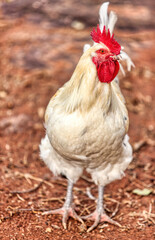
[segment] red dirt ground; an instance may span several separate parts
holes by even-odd
[[[155,102],[155,90],[153,64],[155,47],[154,43],[153,20],[153,1],[112,1],[110,8],[116,11],[119,17],[115,33],[120,43],[124,46],[136,65],[135,69],[124,77],[120,73],[120,82],[123,93],[126,99],[130,117],[130,129],[129,133],[134,152],[134,159],[126,171],[126,175],[122,180],[111,183],[105,188],[105,207],[109,215],[116,209],[115,220],[122,224],[122,229],[108,224],[101,224],[89,234],[76,220],[70,219],[68,223],[68,230],[62,229],[61,216],[56,215],[42,216],[41,212],[46,209],[53,209],[62,205],[65,197],[67,181],[63,178],[55,178],[39,157],[39,143],[45,132],[43,125],[43,118],[45,109],[50,98],[62,84],[69,79],[82,53],[83,44],[91,42],[89,36],[92,26],[96,26],[99,6],[102,2],[93,0],[80,1],[63,0],[59,1],[38,0],[16,0],[1,4],[0,19],[0,131],[0,240],[43,240],[47,239],[58,240],[80,240],[84,239],[91,240],[134,240],[150,240],[154,238],[154,225],[155,221],[153,189],[155,178],[154,158],[155,134],[155,124],[154,120],[155,112],[154,106]],[[86,193],[86,188],[90,187],[93,194],[97,197],[97,189],[90,179],[86,180],[82,178],[76,184],[74,190],[74,202],[77,207],[78,214],[86,214],[93,211],[95,207],[94,200],[89,199]],[[141,189],[150,189],[149,196],[142,196],[132,193],[136,188]],[[92,222],[86,222],[88,228]]]

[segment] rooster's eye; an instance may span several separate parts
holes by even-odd
[[[100,49],[99,53],[100,52],[102,54],[106,53],[105,52],[104,49]]]
[[[100,49],[96,51],[96,53],[101,54],[102,54],[102,55],[107,53],[108,51],[105,49]]]

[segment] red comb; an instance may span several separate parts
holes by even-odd
[[[100,27],[99,29],[99,25],[97,25],[97,32],[94,27],[93,29],[90,35],[91,35],[92,38],[94,42],[98,43],[102,42],[103,43],[109,48],[112,53],[117,55],[120,54],[121,47],[119,43],[114,39],[114,35],[113,33],[112,37],[108,28],[108,32],[106,34],[106,29],[104,25],[103,32],[101,33]]]

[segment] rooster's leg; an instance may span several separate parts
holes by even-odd
[[[82,218],[84,219],[93,220],[94,222],[94,224],[86,231],[88,232],[92,231],[98,224],[105,221],[118,226],[120,227],[121,225],[115,221],[113,220],[107,215],[106,214],[104,210],[103,203],[103,198],[104,188],[103,186],[99,186],[98,189],[98,197],[96,210],[91,214],[87,216],[83,216]]]
[[[63,226],[66,230],[67,228],[67,221],[69,217],[69,216],[74,218],[75,219],[76,219],[82,223],[83,224],[84,224],[83,220],[79,217],[75,211],[72,206],[72,201],[73,193],[72,195],[73,187],[73,183],[69,180],[68,179],[68,184],[66,198],[65,202],[62,208],[57,209],[48,211],[42,213],[42,215],[55,214],[61,214],[63,216],[62,221]]]

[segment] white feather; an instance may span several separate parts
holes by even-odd
[[[99,25],[101,32],[103,31],[103,27],[105,26],[107,30],[108,26],[108,8],[109,2],[106,2],[102,4],[99,11]]]
[[[48,136],[46,135],[41,141],[41,143],[39,147],[40,149],[40,156],[41,158],[46,164],[49,168],[54,174],[55,175],[63,174],[64,175],[73,182],[76,182],[82,174],[83,170],[83,168],[77,166],[76,168],[71,164],[66,162],[54,149],[50,143]],[[82,155],[81,157],[83,157]],[[84,158],[83,160],[85,160]]]
[[[131,67],[135,67],[135,66],[131,59],[128,55],[128,54],[121,50],[120,55],[119,55],[121,59],[121,60],[125,60],[126,62],[128,71],[131,71]]]
[[[121,63],[119,63],[120,67],[120,69],[123,75],[125,76],[126,75],[123,67]]]
[[[83,52],[87,51],[91,46],[90,44],[85,44],[83,48]]]
[[[111,35],[113,33],[114,27],[116,23],[118,18],[117,17],[116,13],[112,11],[111,10],[109,17],[108,26],[108,30],[109,28]]]
[[[117,163],[113,164],[110,163],[103,169],[102,170],[96,169],[92,171],[92,169],[87,169],[87,170],[92,176],[93,181],[98,185],[102,185],[104,186],[113,181],[117,179],[121,179],[125,174],[124,172],[127,167],[132,160],[132,148],[129,142],[129,136],[126,134],[123,141],[122,145],[124,150],[123,149],[122,155],[118,161]]]

